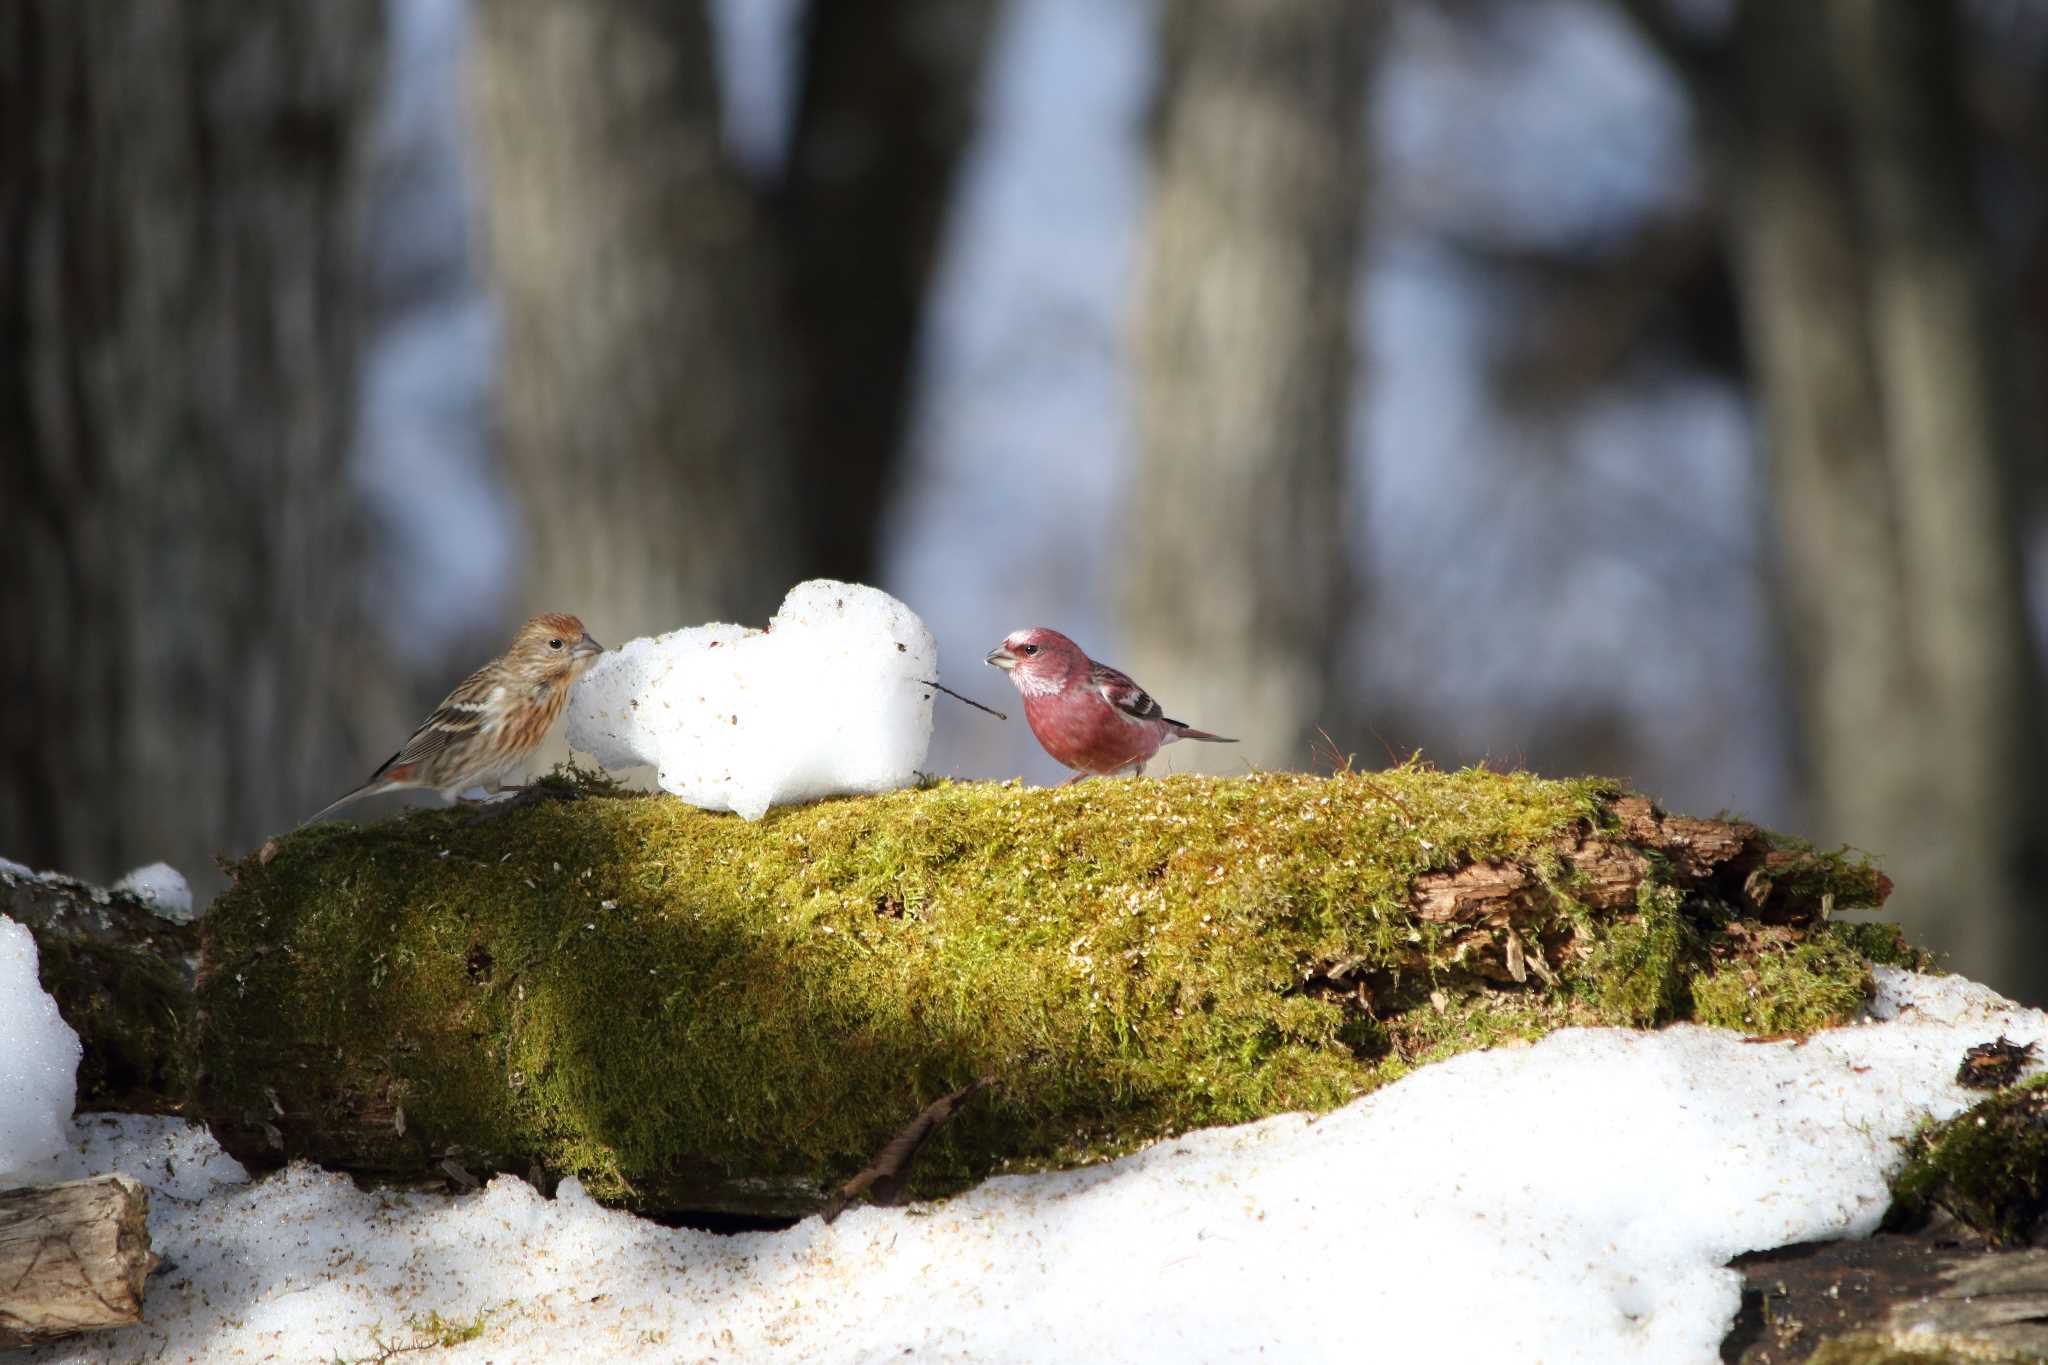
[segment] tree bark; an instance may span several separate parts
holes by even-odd
[[[173,862],[206,891],[215,853],[249,847],[320,803],[398,723],[381,653],[355,594],[365,524],[344,479],[356,396],[361,142],[382,53],[380,7],[306,0],[277,3],[26,0],[0,8],[0,372],[0,609],[17,644],[0,661],[0,850],[100,879],[152,858]]]
[[[37,1344],[93,1330],[141,1322],[145,1280],[158,1263],[149,1246],[147,1191],[133,1178],[119,1173],[54,1185],[0,1190],[0,1349]]]
[[[1143,240],[1136,343],[1140,453],[1129,511],[1123,607],[1130,669],[1184,720],[1240,737],[1239,749],[1176,748],[1172,766],[1220,771],[1305,767],[1347,608],[1343,463],[1354,374],[1349,325],[1363,195],[1365,78],[1381,7],[1352,0],[1170,0],[1161,17],[1166,73],[1158,112],[1155,181]]]
[[[182,1113],[191,1096],[196,1058],[196,1004],[193,997],[200,935],[197,923],[168,920],[136,898],[51,873],[23,877],[0,868],[0,913],[29,928],[37,943],[39,984],[56,1000],[63,1019],[79,1035],[82,1051],[77,1077],[76,1107],[80,1111]]]
[[[1898,881],[1900,917],[1962,969],[2018,994],[2040,986],[2032,905],[2038,814],[2024,787],[2038,748],[2033,670],[2018,585],[2010,451],[1997,421],[1999,352],[1982,298],[1982,230],[1971,210],[1967,151],[1949,68],[1956,57],[1947,9],[1834,0],[1824,7],[1757,2],[1740,8],[1737,31],[1745,94],[1732,162],[1739,181],[1734,236],[1745,323],[1762,382],[1780,562],[1781,604],[1821,839],[1852,839],[1879,854]]]
[[[1930,806],[1939,811],[1940,849],[1915,898],[1945,926],[1928,937],[1957,954],[1959,964],[2035,963],[2027,994],[2048,985],[2048,939],[2040,906],[2042,814],[2031,788],[2042,755],[2038,676],[2021,586],[2018,466],[2005,368],[2018,347],[1991,307],[1986,267],[1993,253],[1976,205],[1972,147],[1959,86],[1961,59],[1954,8],[1867,0],[1829,0],[1829,46],[1843,70],[1869,271],[1869,318],[1897,517],[1911,652],[1914,711],[1902,720],[1917,729],[1927,756],[1911,805],[1893,825],[1926,830]]]
[[[1915,785],[1921,754],[1897,723],[1910,707],[1904,586],[1878,389],[1871,362],[1854,189],[1843,152],[1848,140],[1825,54],[1817,8],[1764,3],[1741,10],[1746,101],[1735,168],[1740,184],[1733,225],[1744,320],[1761,379],[1779,560],[1780,603],[1823,838],[1838,838],[1846,830],[1885,855],[1900,880],[1914,880],[1897,860],[1891,835]]]
[[[802,480],[803,576],[873,581],[881,519],[905,435],[921,320],[958,164],[973,135],[979,83],[997,8],[993,0],[814,0],[807,13],[793,142],[779,204],[786,250],[792,340],[804,350],[802,423],[798,454]]]
[[[505,326],[498,396],[501,452],[527,511],[527,603],[534,609],[574,611],[606,643],[709,620],[764,621],[794,580],[801,524],[784,372],[791,364],[780,317],[772,223],[723,157],[709,30],[700,4],[641,0],[495,0],[479,7],[471,61],[471,105],[482,154],[487,258]]]

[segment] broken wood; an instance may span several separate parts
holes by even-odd
[[[1416,878],[1409,898],[1417,920],[1437,927],[1436,952],[1466,969],[1495,980],[1523,983],[1531,973],[1550,981],[1548,953],[1556,953],[1570,933],[1556,931],[1547,942],[1527,932],[1563,894],[1593,912],[1624,913],[1634,908],[1640,890],[1663,869],[1671,884],[1692,893],[1712,896],[1767,926],[1806,926],[1831,915],[1834,897],[1826,885],[1829,860],[1812,852],[1782,847],[1766,829],[1744,822],[1669,815],[1645,797],[1630,794],[1612,800],[1610,823],[1581,825],[1556,843],[1554,869],[1530,859],[1478,862]],[[1862,903],[1881,904],[1891,892],[1891,881],[1872,868],[1863,870],[1869,881]]]
[[[1845,1365],[1879,1365],[1900,1360],[2048,1360],[2048,1250],[1995,1251],[1947,1242],[1939,1234],[1881,1235],[1871,1238],[1804,1244],[1737,1257],[1731,1266],[1745,1276],[1742,1308],[1722,1348],[1722,1359],[1742,1365],[1795,1365],[1826,1347],[1825,1359]]]
[[[0,1190],[0,1349],[35,1344],[89,1331],[140,1323],[146,1278],[158,1263],[151,1251],[147,1226],[148,1199],[142,1184],[119,1173],[53,1185]]]
[[[1411,897],[1417,916],[1432,923],[1498,927],[1525,917],[1530,909],[1546,904],[1560,885],[1573,899],[1592,909],[1628,909],[1658,859],[1668,863],[1676,883],[1712,892],[1771,924],[1811,922],[1829,912],[1814,878],[1826,861],[1813,853],[1779,847],[1767,831],[1749,823],[1668,815],[1643,796],[1624,795],[1611,802],[1612,825],[1576,829],[1556,845],[1564,877],[1549,876],[1532,861],[1482,862],[1417,878]],[[1882,903],[1892,889],[1888,878],[1872,870],[1871,903]]]
[[[76,1103],[79,1111],[182,1113],[190,1097],[197,1011],[194,990],[200,935],[198,923],[166,918],[142,899],[51,872],[26,875],[0,868],[0,912],[29,928],[38,947],[39,979],[83,1044]]]

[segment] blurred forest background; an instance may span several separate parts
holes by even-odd
[[[576,611],[604,642],[714,619],[761,623],[793,581],[818,573],[872,581],[911,602],[939,634],[946,681],[1002,706],[1008,691],[978,658],[1018,625],[1059,626],[1238,749],[1171,754],[1170,768],[1327,767],[1335,753],[1611,773],[1688,812],[1730,810],[1877,854],[1899,884],[1893,908],[1957,967],[2038,1002],[2048,998],[2040,661],[2048,611],[2041,433],[2048,382],[2048,6],[2014,0],[388,0],[12,0],[0,22],[0,855],[98,878],[162,857],[199,877],[353,785],[531,608]],[[1022,727],[942,706],[931,766],[962,776],[1058,776]]]

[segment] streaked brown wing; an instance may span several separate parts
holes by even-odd
[[[420,769],[428,766],[453,743],[477,735],[494,706],[487,698],[503,682],[488,668],[472,675],[449,694],[423,724],[414,731],[400,751],[378,769],[372,781],[396,768]]]

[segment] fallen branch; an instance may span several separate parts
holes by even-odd
[[[145,1280],[156,1265],[147,1230],[147,1193],[136,1180],[119,1173],[60,1184],[0,1190],[0,1349],[45,1342],[79,1333],[141,1322]]]

